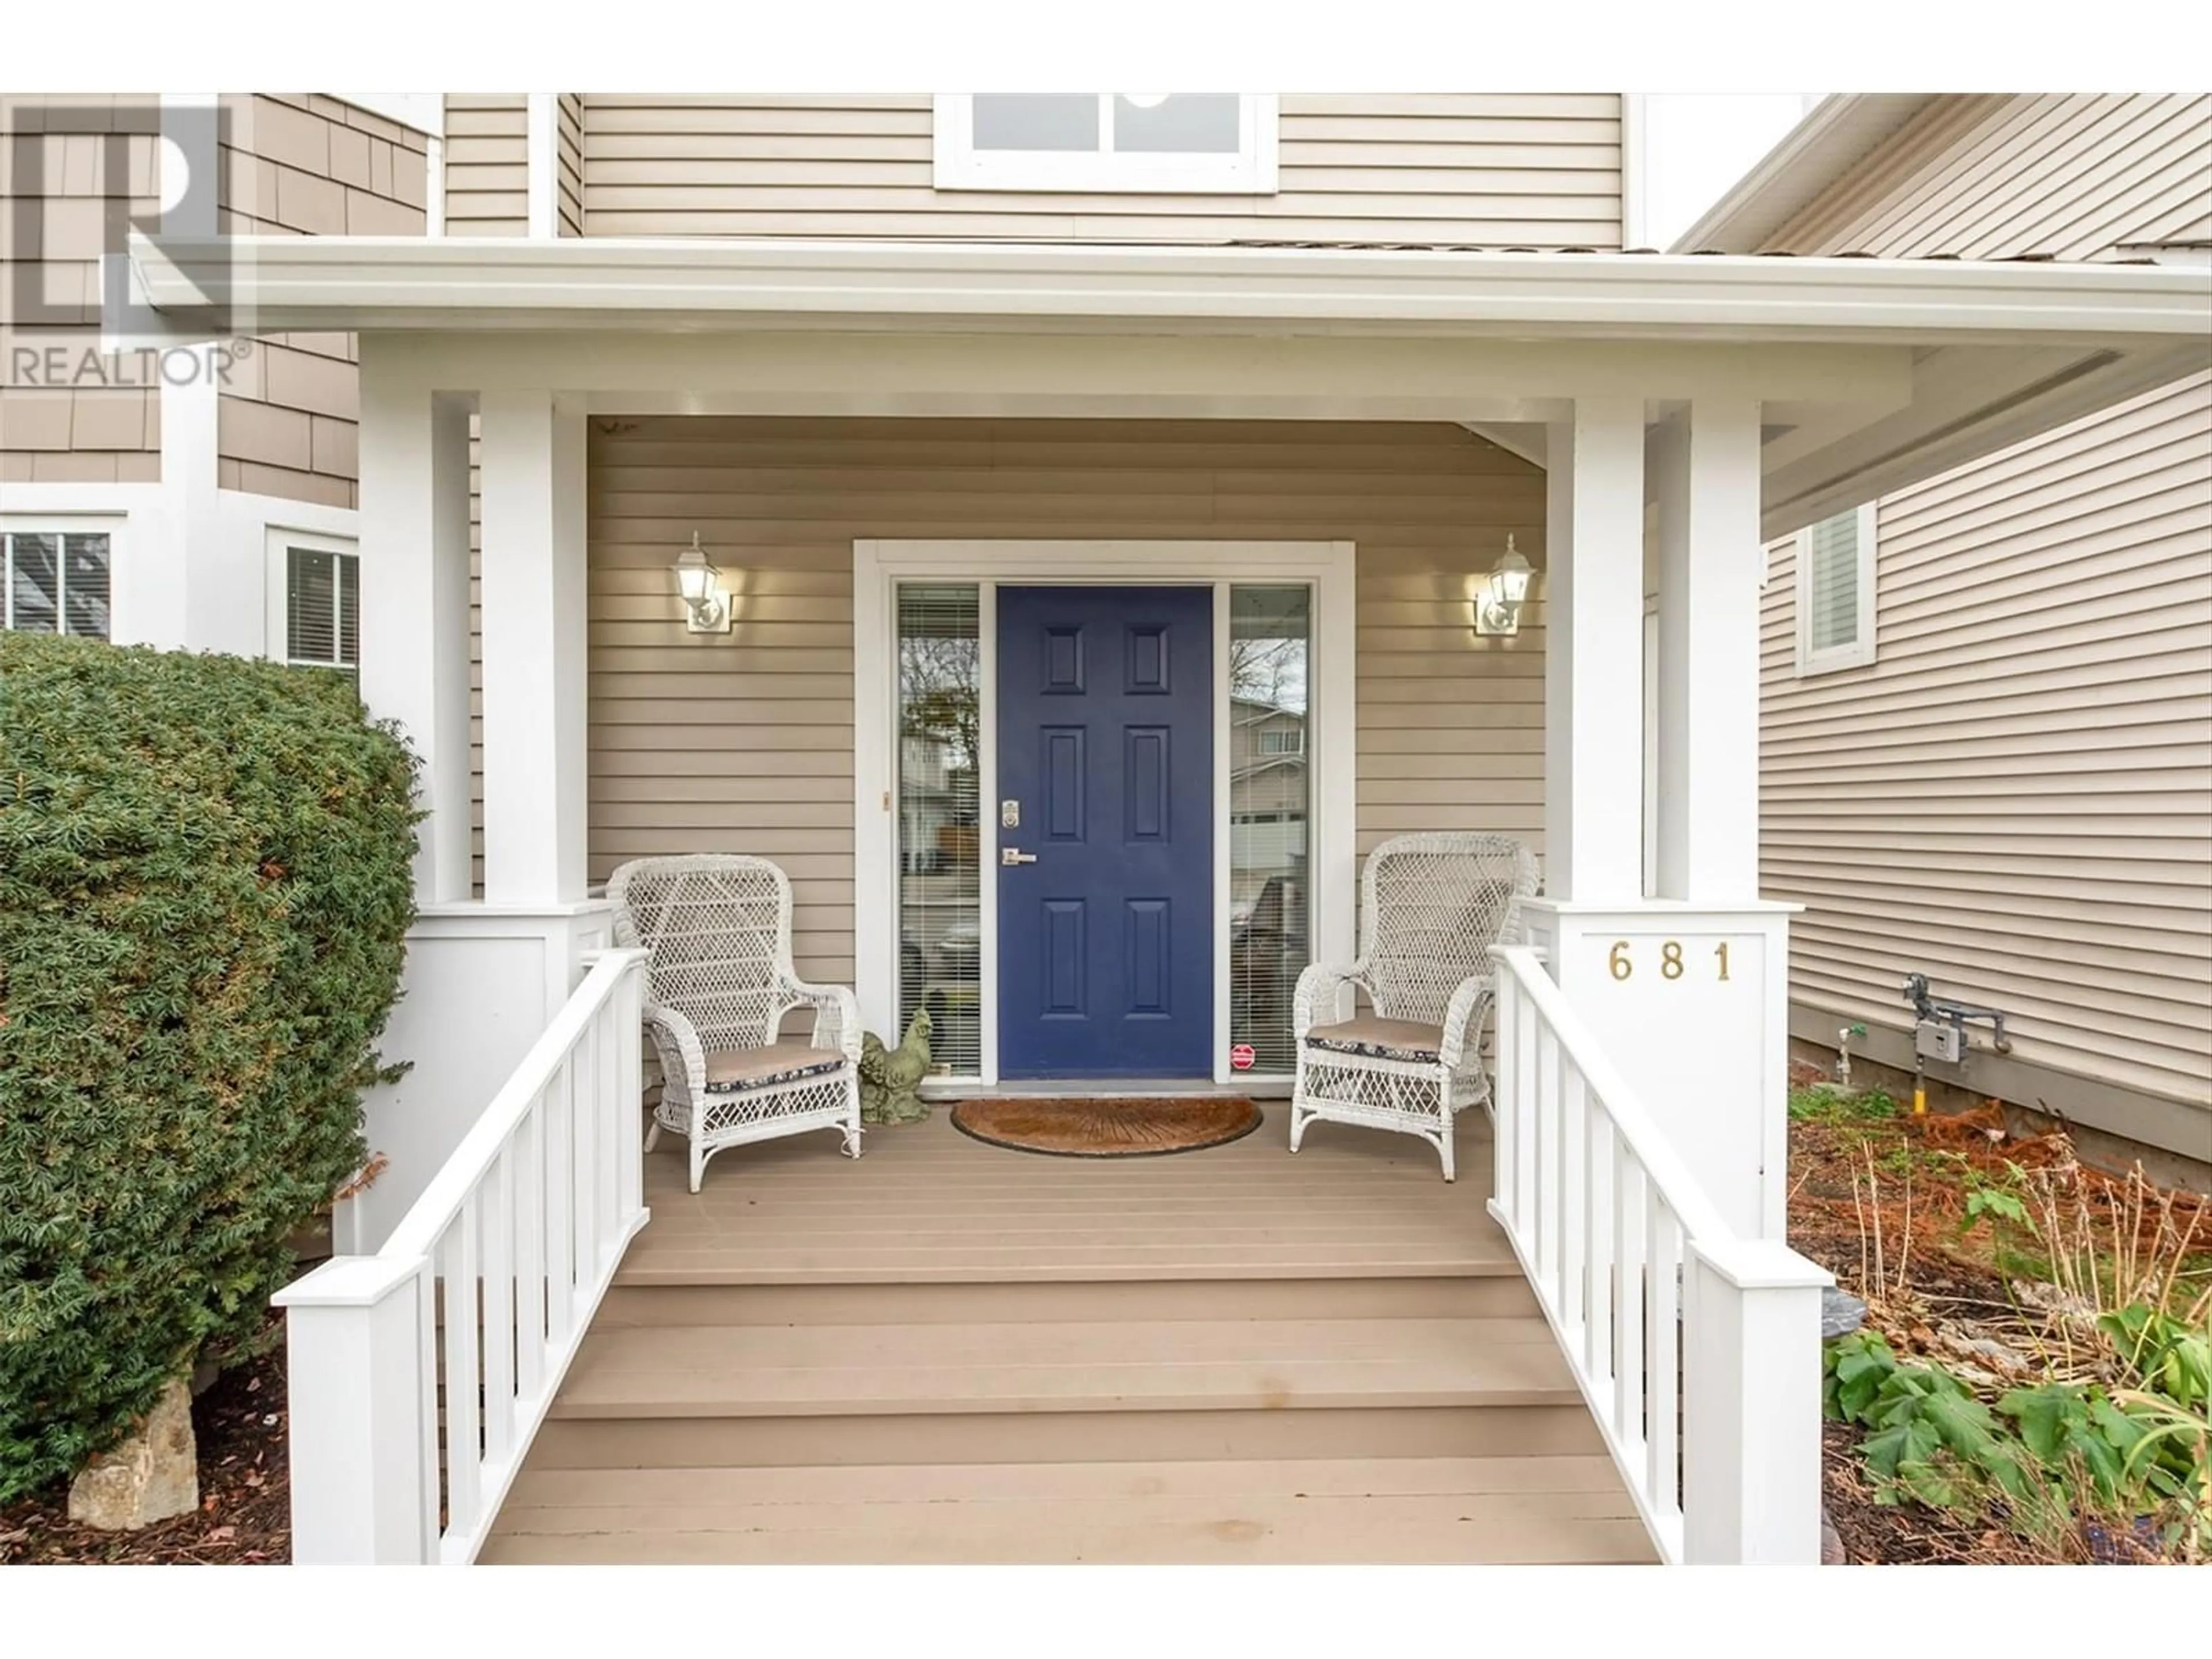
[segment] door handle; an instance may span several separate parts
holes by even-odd
[[[1023,852],[1017,848],[1009,847],[1001,849],[1001,866],[1013,866],[1032,864],[1037,861],[1037,854]]]

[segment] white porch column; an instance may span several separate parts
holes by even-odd
[[[1644,433],[1640,403],[1578,404],[1573,426],[1554,427],[1548,439],[1551,580],[1547,660],[1547,877],[1545,897],[1528,907],[1531,939],[1546,950],[1552,974],[1729,1222],[1747,1238],[1784,1236],[1787,907],[1757,899],[1757,523],[1759,407],[1743,401],[1695,404],[1677,430],[1662,430],[1653,446],[1663,570],[1659,629],[1659,897],[1644,897]]]
[[[1547,434],[1547,523],[1546,538],[1546,893],[1552,899],[1626,900],[1641,896],[1642,786],[1642,592],[1644,422],[1641,399],[1577,401],[1571,421],[1553,424]]]
[[[483,728],[485,899],[490,903],[539,906],[581,901],[586,894],[586,745],[585,494],[586,435],[580,401],[535,391],[486,392],[480,407],[482,652]]]
[[[372,714],[398,720],[423,763],[417,787],[428,815],[417,834],[416,892],[419,903],[466,899],[471,883],[469,647],[468,433],[465,405],[391,371],[374,335],[362,342],[360,448],[361,690]]]
[[[1760,410],[1755,400],[1700,401],[1660,428],[1656,439],[1659,561],[1656,893],[1664,897],[1707,904],[1756,899],[1758,892],[1759,474]]]

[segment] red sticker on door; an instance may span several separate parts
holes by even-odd
[[[1255,1063],[1256,1056],[1255,1048],[1248,1043],[1236,1043],[1230,1049],[1230,1062],[1232,1069],[1239,1072],[1251,1069]]]

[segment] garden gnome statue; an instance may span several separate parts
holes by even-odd
[[[888,1050],[873,1033],[864,1034],[859,1071],[862,1121],[872,1125],[898,1124],[921,1121],[927,1116],[927,1108],[919,1097],[919,1085],[929,1071],[932,1023],[927,1010],[917,1010],[897,1048]]]

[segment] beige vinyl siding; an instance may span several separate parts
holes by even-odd
[[[1348,539],[1358,544],[1358,722],[1357,828],[1360,850],[1402,829],[1490,829],[1541,836],[1542,607],[1516,640],[1474,641],[1466,604],[1469,573],[1492,562],[1508,532],[1540,565],[1544,483],[1535,468],[1458,428],[1441,425],[660,417],[593,421],[590,468],[590,860],[594,881],[633,855],[738,850],[775,858],[796,884],[798,964],[808,976],[843,983],[853,978],[853,546],[858,538]],[[738,599],[731,635],[689,635],[672,591],[670,562],[696,529]]]
[[[2153,234],[2212,212],[2212,95],[2131,94],[1954,96],[1936,100],[1770,240],[1768,246],[1807,254],[1856,252],[1899,258],[1948,255],[1978,259],[2043,255],[2066,260],[2111,258],[2123,245],[2160,239]]]
[[[447,94],[445,100],[445,223],[447,234],[456,236],[526,236],[528,233],[527,94]]]
[[[111,195],[130,198],[134,212],[150,213],[157,205],[158,137],[155,94],[0,94],[0,331],[12,348],[41,352],[40,385],[22,385],[11,363],[0,363],[0,483],[137,483],[159,481],[159,390],[143,360],[132,356],[98,356],[100,277],[106,199]],[[40,263],[40,279],[49,300],[73,309],[73,320],[55,327],[27,327],[13,310],[18,263]],[[127,133],[122,178],[108,177],[106,132],[120,129]],[[42,132],[42,111],[64,111],[71,131]],[[19,146],[30,201],[8,199],[17,181]],[[20,237],[34,220],[36,241]]]
[[[856,98],[583,94],[585,203],[590,234],[1010,237],[1055,240],[1214,240],[1244,238],[1429,240],[1612,249],[1620,246],[1620,95],[1609,94],[1283,96],[1279,126],[1279,190],[1268,196],[1035,193],[935,190],[933,186],[933,100],[927,94]]]
[[[2017,1060],[2212,1108],[2212,378],[2203,376],[2150,393],[1880,503],[1876,661],[1869,668],[1794,678],[1794,544],[1778,549],[1765,592],[1762,789],[1763,889],[1808,907],[1793,930],[1793,999],[1850,1018],[1903,1029],[1910,1021],[1897,988],[1908,971],[1927,971],[1942,994],[2005,1011]]]
[[[558,94],[556,106],[556,211],[557,234],[562,236],[583,235],[582,143],[583,118],[581,94],[571,93]]]
[[[231,227],[262,234],[420,235],[427,231],[427,141],[421,134],[324,94],[259,94],[225,98],[231,122],[222,198]],[[293,334],[261,337],[235,364],[218,406],[217,471],[221,488],[343,508],[358,506],[358,384],[356,346],[351,334]]]

